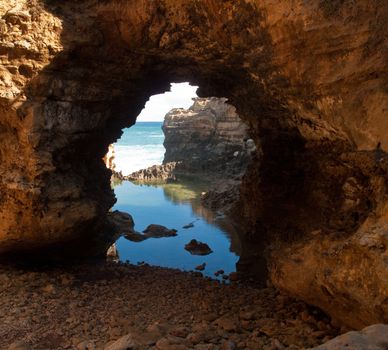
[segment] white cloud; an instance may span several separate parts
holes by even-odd
[[[187,82],[185,83],[171,83],[170,91],[168,91],[163,94],[155,95],[151,96],[145,107],[140,114],[137,119],[137,121],[163,121],[166,114],[173,108],[186,108],[190,107],[193,103],[192,98],[197,97],[196,92],[198,88],[197,86],[192,86]]]

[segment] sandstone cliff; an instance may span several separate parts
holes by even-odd
[[[197,98],[189,109],[174,109],[166,115],[162,128],[165,135],[164,145],[166,150],[163,163],[174,162],[180,162],[182,168],[189,172],[222,173],[226,176],[244,174],[251,155],[254,151],[254,145],[248,146],[253,140],[247,143],[249,139],[247,125],[239,118],[234,107],[226,103],[226,98]]]
[[[113,144],[109,145],[109,146],[107,154],[105,155],[103,159],[105,164],[107,168],[113,171],[115,171],[116,167],[115,160],[115,153],[114,146]]]
[[[256,143],[261,142],[262,158],[250,166],[242,184],[240,209],[244,219],[242,238],[263,266],[261,257],[266,257],[272,281],[285,290],[318,306],[348,325],[359,328],[374,322],[388,322],[387,247],[384,237],[388,229],[388,193],[387,40],[388,3],[383,0],[330,1],[246,0],[230,1],[205,0],[192,2],[180,0],[98,1],[94,0],[74,1],[3,0],[0,4],[0,253],[56,246],[58,253],[74,253],[74,248],[101,238],[108,210],[116,200],[109,186],[110,174],[102,160],[110,144],[120,137],[122,128],[132,125],[148,97],[166,90],[170,82],[188,81],[200,87],[200,96],[225,96],[249,127],[249,133]],[[375,237],[379,244],[363,244],[365,235]],[[296,257],[289,246],[294,246],[305,254]],[[301,273],[288,274],[297,267]]]
[[[213,182],[216,187],[218,180],[225,182],[230,179],[241,180],[251,159],[256,155],[257,149],[253,140],[249,138],[247,125],[239,118],[234,107],[226,103],[227,99],[211,97],[213,98],[195,98],[192,106],[188,109],[178,108],[172,110],[166,114],[162,128],[165,136],[164,144],[165,150],[163,165],[155,165],[146,169],[142,169],[126,176],[116,173],[119,178],[124,179],[145,182],[175,181],[181,176],[190,176],[205,177]],[[235,187],[240,185],[242,181],[233,181]],[[235,201],[238,197],[237,187],[236,192]],[[108,168],[115,170],[107,164]]]

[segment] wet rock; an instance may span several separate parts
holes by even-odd
[[[185,250],[189,251],[192,255],[207,255],[213,252],[210,248],[206,243],[200,242],[194,239],[189,242],[189,243],[185,245]]]
[[[194,224],[192,223],[190,223],[182,227],[185,229],[193,228],[194,226]]]
[[[353,331],[346,333],[335,338],[322,345],[312,348],[315,350],[340,350],[344,349],[351,350],[388,350],[388,325],[381,324],[377,324],[365,328],[361,331],[357,332]]]
[[[204,263],[195,267],[195,270],[201,271],[205,270],[206,264],[207,263]]]
[[[143,231],[144,235],[148,238],[155,238],[170,237],[177,236],[177,230],[173,229],[169,229],[164,226],[155,224],[151,224]]]

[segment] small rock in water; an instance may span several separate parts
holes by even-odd
[[[190,223],[182,227],[185,229],[188,229],[194,227],[194,224],[192,223]]]
[[[177,236],[177,230],[173,229],[169,229],[164,226],[155,224],[150,224],[143,232],[147,239],[148,238],[152,237],[153,238],[170,237]]]
[[[189,243],[185,245],[185,250],[189,251],[192,255],[207,255],[213,252],[207,244],[202,242],[198,242],[198,241],[194,239],[189,242]]]
[[[205,269],[206,265],[206,263],[204,263],[195,267],[195,270],[202,271]]]
[[[221,269],[219,270],[214,273],[216,277],[217,276],[218,278],[219,275],[223,275],[224,274],[224,270]]]

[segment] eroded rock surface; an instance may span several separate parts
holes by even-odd
[[[132,181],[149,182],[165,182],[174,181],[183,176],[200,176],[209,177],[214,180],[222,178],[224,182],[229,178],[236,178],[241,179],[244,174],[252,156],[256,151],[256,146],[248,134],[248,127],[238,116],[234,107],[227,103],[227,98],[194,98],[192,106],[188,109],[180,108],[172,109],[165,117],[162,128],[165,136],[164,145],[166,151],[164,157],[163,164],[154,166],[134,172],[127,176],[118,176],[123,179]]]
[[[110,145],[119,138],[122,128],[131,126],[149,96],[167,90],[170,82],[187,81],[200,86],[199,95],[226,97],[249,127],[249,132],[256,144],[261,144],[262,156],[253,162],[244,178],[238,210],[244,220],[243,239],[255,262],[269,261],[269,271],[276,285],[319,306],[349,325],[355,327],[387,321],[386,300],[366,291],[387,290],[386,248],[367,248],[360,243],[366,234],[373,236],[387,224],[387,161],[388,137],[386,59],[388,4],[384,0],[330,1],[286,1],[257,0],[220,1],[206,0],[191,2],[180,0],[119,2],[114,0],[99,2],[94,0],[61,2],[30,0],[2,0],[0,7],[0,253],[42,249],[66,255],[81,247],[82,253],[97,254],[106,245],[107,213],[115,200],[109,185],[110,175],[102,160]],[[301,273],[286,277],[295,252],[287,248],[296,245],[317,268],[314,275],[303,261],[299,265]],[[334,276],[330,272],[333,256],[323,254],[322,245],[329,251],[340,243],[345,246],[337,253],[343,263],[335,265]],[[356,262],[366,260],[378,269],[370,274],[355,267]],[[354,309],[340,302],[346,294],[355,303]],[[105,242],[96,250],[88,249],[101,240]],[[352,278],[350,287],[345,282],[350,271]],[[311,290],[321,291],[312,299]]]
[[[356,331],[346,333],[335,338],[320,346],[313,348],[315,350],[340,350],[344,349],[351,350],[384,350],[388,348],[388,325],[378,324],[367,327],[359,332],[354,332]]]
[[[183,171],[191,173],[211,173],[215,175],[222,172],[224,177],[243,174],[250,159],[246,142],[249,138],[247,125],[239,118],[234,107],[226,103],[227,99],[223,98],[195,98],[192,106],[188,109],[177,108],[170,111],[165,117],[162,128],[165,136],[164,146],[166,150],[163,163],[176,162],[180,165],[177,171]]]

